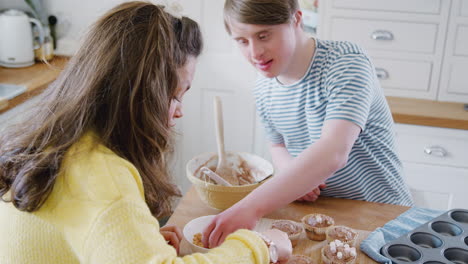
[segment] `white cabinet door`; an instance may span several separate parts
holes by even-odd
[[[406,177],[406,181],[409,186],[416,204],[414,205],[422,207],[444,210],[455,208],[463,208],[468,209],[468,169],[452,167],[430,165],[426,164],[411,163],[403,162]]]
[[[467,76],[468,63],[468,1],[454,0],[452,2],[452,6],[449,24],[442,72],[438,99],[442,101],[450,101],[468,103],[468,74]]]

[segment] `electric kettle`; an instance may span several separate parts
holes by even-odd
[[[34,49],[38,49],[43,42],[44,36],[42,25],[38,20],[27,16],[25,12],[19,10],[11,9],[4,12],[0,13],[0,66],[15,68],[30,66],[34,64]],[[39,33],[39,44],[37,47],[33,47],[33,35],[31,22],[37,26]]]

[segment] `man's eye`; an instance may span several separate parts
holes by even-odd
[[[259,39],[264,40],[268,38],[268,35],[266,34],[261,34],[263,35],[259,35]]]

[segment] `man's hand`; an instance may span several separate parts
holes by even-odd
[[[180,229],[176,226],[172,225],[167,225],[165,226],[160,228],[160,232],[168,243],[168,244],[172,246],[176,249],[177,253],[179,253],[179,250],[180,242],[182,239],[182,233]]]
[[[326,186],[326,184],[320,184],[319,187],[316,188],[310,192],[295,201],[306,202],[313,202],[317,200],[320,194],[320,190],[325,188]]]
[[[234,206],[217,215],[212,221],[205,229],[203,232],[202,240],[204,247],[213,248],[219,246],[225,239],[228,235],[239,229],[248,229],[252,230],[255,226],[257,222],[260,217],[256,216],[252,211],[253,210],[244,209],[238,206]]]

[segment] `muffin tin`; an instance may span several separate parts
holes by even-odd
[[[468,264],[468,210],[462,209],[452,209],[435,218],[404,235],[384,245],[381,249],[381,254],[392,260],[393,263],[430,264],[445,263]]]

